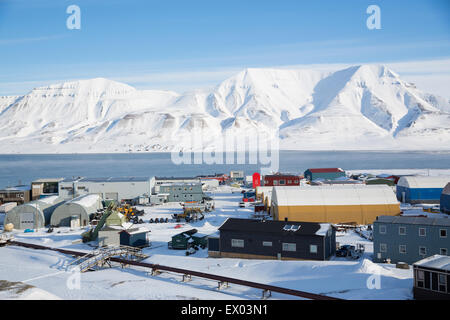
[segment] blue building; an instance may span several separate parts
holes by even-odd
[[[312,181],[319,179],[328,180],[334,180],[339,178],[346,177],[346,174],[344,170],[340,168],[309,168],[311,169],[307,169],[304,173],[304,176],[307,180]]]
[[[386,262],[389,258],[391,263],[404,262],[411,264],[430,256],[437,254],[446,256],[449,255],[450,245],[450,219],[442,218],[411,217],[403,216],[380,216],[373,222],[373,242],[374,262]]]
[[[419,176],[403,176],[398,181],[396,189],[397,198],[399,201],[413,204],[418,203],[439,203],[442,192],[444,188],[450,181],[450,177],[448,176],[441,177]]]
[[[450,181],[443,190],[440,200],[440,210],[444,213],[450,214]]]

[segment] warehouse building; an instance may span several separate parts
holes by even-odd
[[[420,203],[439,203],[442,192],[444,188],[450,181],[450,176],[435,177],[425,176],[402,176],[397,183],[397,198],[399,201],[413,204]]]
[[[59,195],[65,199],[70,199],[87,194],[98,194],[103,200],[128,201],[133,201],[141,196],[149,197],[151,193],[150,181],[150,177],[107,177],[105,178],[85,178],[65,179],[59,183]]]
[[[450,214],[450,181],[444,188],[440,198],[440,208],[441,212],[445,213]]]
[[[311,169],[307,169],[304,173],[304,176],[307,180],[312,181],[319,179],[328,180],[333,180],[342,177],[346,177],[346,174],[344,170],[340,168],[309,168]]]
[[[90,194],[86,195],[83,195],[68,201],[61,205],[56,208],[51,217],[51,226],[65,226],[69,227],[86,226],[89,224],[90,219],[90,215],[97,212],[98,210],[103,208],[102,201],[98,194]]]
[[[166,200],[169,202],[177,202],[196,201],[201,202],[205,196],[202,187],[201,183],[175,183],[171,184],[165,184],[160,186],[160,193],[164,195],[168,195]]]
[[[263,220],[228,218],[219,229],[220,235],[217,242],[216,237],[208,237],[208,244],[212,252],[211,256],[231,258],[258,259],[301,260],[327,260],[335,253],[336,245],[335,228],[330,224],[324,224],[305,222],[291,222]]]
[[[9,187],[2,190],[0,190],[0,204],[3,204],[9,202],[15,202],[18,204],[23,204],[28,202],[31,201],[31,190],[30,186],[23,185],[19,185],[14,187]]]
[[[295,175],[281,174],[276,174],[274,175],[264,175],[263,180],[264,186],[299,186],[300,184],[300,177]]]
[[[448,255],[450,248],[450,220],[445,218],[410,217],[406,216],[400,216],[396,217],[388,216],[379,216],[373,224],[374,262],[384,262],[389,258],[392,263],[405,262],[410,264],[435,254]]]
[[[54,195],[58,195],[59,193],[59,182],[60,182],[64,180],[64,178],[48,178],[46,179],[39,179],[34,181],[33,180],[31,184],[32,196],[32,200],[35,200],[40,198],[43,197]]]
[[[434,255],[424,259],[413,264],[414,274],[414,282],[413,289],[414,299],[419,300],[450,300],[450,256]]]
[[[371,223],[380,215],[400,215],[400,205],[395,196],[395,194],[389,186],[383,185],[375,185],[371,186],[361,185],[334,185],[332,186],[311,186],[289,187],[274,187],[271,199],[272,204],[270,209],[274,220],[295,221],[319,222],[366,225]]]
[[[6,215],[4,224],[12,223],[15,229],[23,230],[26,229],[35,229],[42,228],[49,224],[50,224],[51,216],[56,208],[64,202],[59,196],[50,196],[32,201],[18,206],[9,211]]]

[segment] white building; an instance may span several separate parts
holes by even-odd
[[[151,191],[151,179],[148,177],[119,177],[117,178],[111,177],[105,178],[88,178],[66,179],[59,183],[59,195],[65,199],[70,199],[87,194],[98,194],[104,200],[114,200],[118,201],[125,200],[132,200],[142,196],[150,197]]]

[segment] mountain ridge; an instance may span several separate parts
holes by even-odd
[[[282,69],[248,68],[223,81],[212,89],[191,91],[181,94],[172,91],[156,90],[138,90],[124,83],[102,78],[73,81],[36,88],[25,95],[12,97],[0,97],[0,135],[1,153],[25,153],[120,152],[196,150],[192,143],[193,135],[200,130],[203,147],[212,147],[227,134],[239,139],[255,132],[279,138],[280,150],[333,150],[337,149],[356,150],[450,150],[450,102],[439,96],[422,92],[413,84],[403,81],[399,75],[383,65],[359,65],[332,72],[301,69],[296,70]]]

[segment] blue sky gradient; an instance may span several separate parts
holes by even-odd
[[[226,75],[246,67],[272,67],[292,65],[373,63],[440,60],[450,59],[450,0],[371,1],[359,0],[335,1],[305,1],[293,0],[269,1],[203,0],[183,1],[51,0],[0,0],[0,95],[23,94],[34,87],[66,80],[100,77],[122,80],[138,88],[164,88],[182,91],[194,85],[203,86],[215,84]],[[81,8],[81,30],[66,29],[66,8],[73,3]],[[366,26],[367,15],[366,8],[374,3],[381,8],[381,30],[369,30]]]

